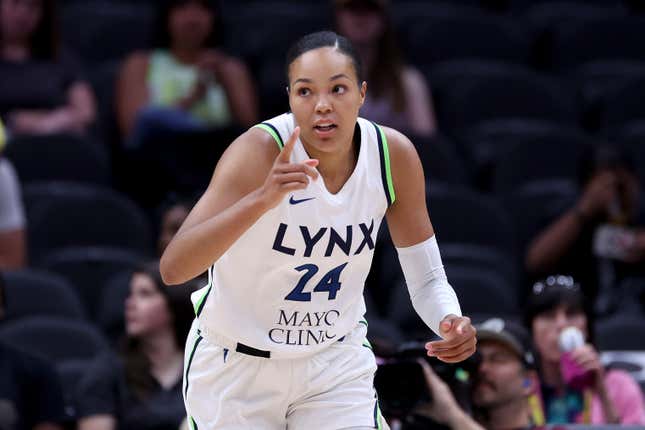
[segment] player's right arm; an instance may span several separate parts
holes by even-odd
[[[260,129],[252,128],[234,141],[224,153],[218,164],[208,187],[162,255],[160,263],[161,276],[167,285],[183,283],[203,273],[245,232],[266,212],[277,205],[287,193],[307,187],[310,178],[316,178],[318,174],[314,168],[317,163],[314,159],[301,163],[290,163],[290,155],[300,132],[297,127],[280,152],[272,137]]]

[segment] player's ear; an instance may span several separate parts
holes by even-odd
[[[360,96],[360,105],[361,107],[364,103],[366,95],[367,87],[367,82],[363,81],[359,88]]]

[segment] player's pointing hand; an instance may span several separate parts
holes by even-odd
[[[293,149],[299,137],[300,128],[296,127],[281,151],[276,158],[272,168],[267,177],[262,187],[262,194],[267,203],[269,209],[277,206],[287,193],[306,188],[309,183],[310,179],[318,179],[318,173],[315,168],[318,164],[318,160],[314,159],[309,159],[299,163],[291,163],[290,160]]]

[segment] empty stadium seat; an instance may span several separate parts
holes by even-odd
[[[622,147],[630,159],[631,159],[642,184],[644,188],[645,186],[645,120],[641,121],[633,122],[628,126],[621,129],[615,130],[615,135],[616,141],[620,143]]]
[[[517,143],[511,148],[501,154],[494,168],[493,177],[493,189],[497,192],[508,192],[531,182],[545,180],[560,180],[574,182],[578,180],[579,170],[578,165],[581,154],[585,147],[585,139],[581,136],[577,142],[571,136],[563,135],[553,135],[549,136],[539,136]]]
[[[132,275],[132,271],[126,270],[117,273],[108,278],[103,286],[98,302],[96,320],[99,326],[108,339],[114,344],[118,341],[125,331],[125,324],[124,320],[125,308],[125,301],[130,292],[130,280]]]
[[[442,97],[444,93],[449,92],[455,88],[485,80],[486,78],[498,76],[508,76],[509,74],[526,73],[531,71],[526,66],[518,64],[484,59],[455,59],[442,61],[427,65],[422,65],[421,69],[432,89],[433,102],[440,106]]]
[[[452,130],[458,130],[490,120],[500,120],[523,119],[563,125],[573,125],[578,121],[573,92],[569,91],[559,82],[531,72],[512,72],[490,76],[484,79],[468,83],[445,92],[438,110],[440,124]]]
[[[90,359],[108,348],[107,342],[93,325],[83,321],[60,318],[38,316],[7,322],[0,327],[0,340],[13,345],[18,348],[46,359],[56,364],[66,361]]]
[[[440,246],[445,243],[456,243],[476,245],[489,248],[503,254],[511,256],[515,253],[514,237],[509,215],[501,205],[490,197],[467,190],[454,187],[445,187],[433,186],[427,196],[430,217],[434,226]]]
[[[98,310],[103,304],[103,287],[109,279],[118,273],[132,269],[142,262],[143,258],[138,254],[121,249],[117,249],[102,247],[75,247],[61,249],[48,254],[41,260],[41,267],[51,272],[57,273],[69,280],[91,316],[96,319]]]
[[[619,60],[609,61],[605,60],[586,63],[572,70],[568,75],[570,85],[577,88],[586,122],[588,128],[597,127],[600,122],[600,109],[605,99],[633,80],[645,75],[645,61],[629,61]]]
[[[107,1],[79,1],[64,3],[61,8],[60,19],[62,40],[86,62],[98,62],[119,59],[136,50],[150,47],[153,39],[153,23],[155,16],[155,5],[143,2],[134,2],[130,3]]]
[[[424,3],[416,7],[394,8],[395,22],[402,36],[402,47],[407,60],[416,65],[427,65],[441,61],[457,59],[484,59],[523,63],[527,62],[529,39],[521,27],[509,19],[485,14],[476,9],[449,5],[436,5]]]
[[[579,145],[587,142],[590,138],[575,128],[546,123],[527,120],[501,120],[487,121],[461,131],[456,139],[458,148],[472,164],[472,168],[479,184],[485,191],[492,188],[492,177],[495,165],[508,151],[518,145],[538,145],[545,141],[559,140],[566,141],[568,145]]]
[[[516,233],[516,242],[522,256],[528,244],[539,231],[545,221],[555,215],[554,210],[563,210],[573,205],[578,195],[578,189],[576,183],[568,181],[554,180],[547,180],[527,183],[520,187],[515,188],[508,193],[501,196],[501,201],[513,220],[514,229]]]
[[[78,383],[90,368],[91,360],[68,360],[60,363],[56,366],[56,370],[59,376],[63,393],[65,412],[70,422],[79,418],[76,409],[77,399],[76,399]]]
[[[557,26],[553,33],[553,42],[551,50],[551,64],[555,69],[564,70],[589,62],[603,60],[632,60],[645,61],[645,54],[642,48],[645,43],[645,19],[641,17],[626,17],[608,18],[602,19],[584,20],[577,22],[564,22]]]
[[[641,76],[624,84],[606,97],[602,114],[602,118],[603,124],[606,129],[613,129],[627,127],[632,123],[645,122],[645,105],[642,100],[645,100],[645,77]]]
[[[73,319],[86,319],[86,312],[72,285],[64,278],[53,273],[32,269],[24,269],[26,270],[8,272],[3,274],[6,284],[6,319],[10,320],[38,315],[65,317]]]
[[[109,158],[106,149],[90,139],[74,135],[62,135],[30,136],[20,136],[12,137],[6,151],[6,155],[13,163],[23,184],[39,181],[56,180],[83,182],[105,185],[109,185],[110,169]]]
[[[407,135],[413,143],[417,151],[424,169],[424,173],[427,181],[431,184],[437,181],[450,184],[467,186],[470,182],[465,162],[460,157],[455,148],[454,144],[446,137],[439,134],[429,137],[416,136],[412,134]]]
[[[311,32],[331,28],[331,10],[325,2],[315,3],[280,1],[274,1],[269,4],[263,2],[238,2],[227,7],[222,12],[223,27],[227,29],[224,35],[224,45],[229,52],[244,58],[256,67],[263,58],[272,57],[277,53],[282,57],[293,42]]]
[[[29,253],[31,261],[36,262],[48,252],[60,248],[72,246],[109,246],[125,248],[145,255],[151,251],[151,230],[148,221],[141,210],[134,203],[124,196],[110,189],[82,184],[57,182],[46,182],[26,186],[23,191],[29,228]]]
[[[627,314],[629,315],[620,315],[603,320],[597,321],[595,328],[595,339],[599,350],[634,351],[641,350],[645,350],[645,339],[642,334],[645,326],[645,317],[638,315]]]

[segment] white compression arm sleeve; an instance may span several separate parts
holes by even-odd
[[[461,311],[457,297],[453,289],[449,284],[445,273],[435,235],[425,241],[409,247],[397,248],[400,264],[403,271],[413,306],[417,313],[422,319],[436,334],[440,336],[439,325],[443,318],[449,314],[461,316]]]

